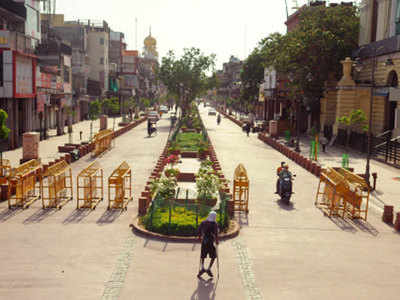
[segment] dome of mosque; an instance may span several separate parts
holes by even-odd
[[[151,33],[150,35],[146,37],[144,41],[144,45],[147,47],[152,47],[156,46],[157,42],[155,38],[151,36]]]

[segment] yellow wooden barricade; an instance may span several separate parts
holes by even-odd
[[[235,170],[234,174],[233,187],[233,197],[234,211],[242,211],[247,214],[249,212],[248,208],[249,194],[249,182],[246,169],[242,164],[239,164]]]
[[[360,218],[366,221],[368,212],[369,203],[370,189],[365,179],[343,168],[340,168],[336,170],[347,180],[349,189],[345,192],[344,197],[344,203],[343,218],[345,214],[349,214],[351,218]]]
[[[43,175],[41,181],[40,185],[41,189],[42,207],[45,208],[56,208],[61,209],[65,204],[73,199],[73,183],[71,167],[69,165],[65,160],[61,160],[61,161],[49,167]]]
[[[330,216],[335,215],[340,215],[340,211],[344,211],[344,200],[343,202],[344,195],[348,189],[348,183],[344,177],[332,168],[328,168],[321,172],[320,179],[316,196],[315,203],[316,206],[327,210],[327,214]]]
[[[112,145],[112,142],[113,132],[111,129],[107,129],[99,132],[93,137],[94,148],[92,152],[92,157],[95,157],[110,149]]]
[[[108,179],[108,198],[109,200],[108,209],[114,208],[119,209],[123,209],[127,210],[127,206],[129,202],[133,200],[132,193],[132,174],[131,169],[127,163],[123,162],[117,169],[115,169]]]
[[[10,161],[7,159],[0,159],[0,178],[8,178],[10,176],[11,166]]]
[[[15,188],[16,194],[8,198],[8,204],[9,208],[13,207],[20,207],[25,208],[29,207],[32,203],[40,198],[40,191],[37,187],[36,183],[40,176],[39,171],[41,167],[39,160],[31,160],[26,162],[15,169],[11,170],[9,179],[10,185],[10,190]]]
[[[98,203],[103,200],[103,170],[98,162],[99,161],[95,161],[86,168],[79,173],[77,177],[77,208],[88,208],[95,209]],[[79,205],[82,200],[83,204]]]

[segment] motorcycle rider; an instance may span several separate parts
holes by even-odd
[[[281,162],[280,168],[279,166],[277,169],[277,174],[278,178],[276,184],[276,190],[275,194],[279,194],[280,180],[280,173],[284,170],[285,166],[288,166],[284,164],[286,163],[285,162]]]

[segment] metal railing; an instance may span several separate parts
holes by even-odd
[[[400,167],[400,136],[391,139],[392,131],[387,131],[382,134],[375,137],[375,145],[372,152],[375,157],[382,160],[386,163],[392,164]]]

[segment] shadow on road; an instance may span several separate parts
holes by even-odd
[[[46,209],[42,209],[42,208],[38,210],[34,213],[34,214],[23,221],[23,224],[26,224],[39,223],[44,220],[48,217],[52,215],[59,210],[54,208]]]
[[[338,227],[342,230],[351,233],[356,233],[357,231],[357,230],[353,224],[352,224],[347,220],[340,217],[334,216],[329,217],[328,215],[329,220],[331,221]],[[325,211],[324,214],[325,215],[326,215]]]
[[[15,208],[9,209],[7,208],[0,212],[0,222],[5,222],[9,220],[9,219],[23,211],[22,209]]]
[[[294,206],[293,202],[289,202],[288,204],[281,199],[280,199],[276,201],[277,203],[281,209],[289,211],[296,210],[296,208]]]
[[[363,220],[359,219],[354,219],[353,222],[358,229],[362,231],[370,234],[374,236],[378,236],[379,235],[379,231],[369,223]]]
[[[92,209],[75,209],[63,222],[63,224],[79,223],[80,222],[92,212]]]
[[[248,214],[240,212],[239,213],[237,216],[237,219],[241,227],[244,226],[249,226],[249,223]]]
[[[109,210],[106,210],[103,214],[97,221],[96,223],[101,225],[113,223],[122,213],[123,211],[119,209],[113,209]]]
[[[218,281],[218,279],[215,284],[212,279],[205,280],[203,279],[199,279],[197,288],[192,295],[190,299],[191,300],[210,300],[215,299],[216,293],[216,289]]]

